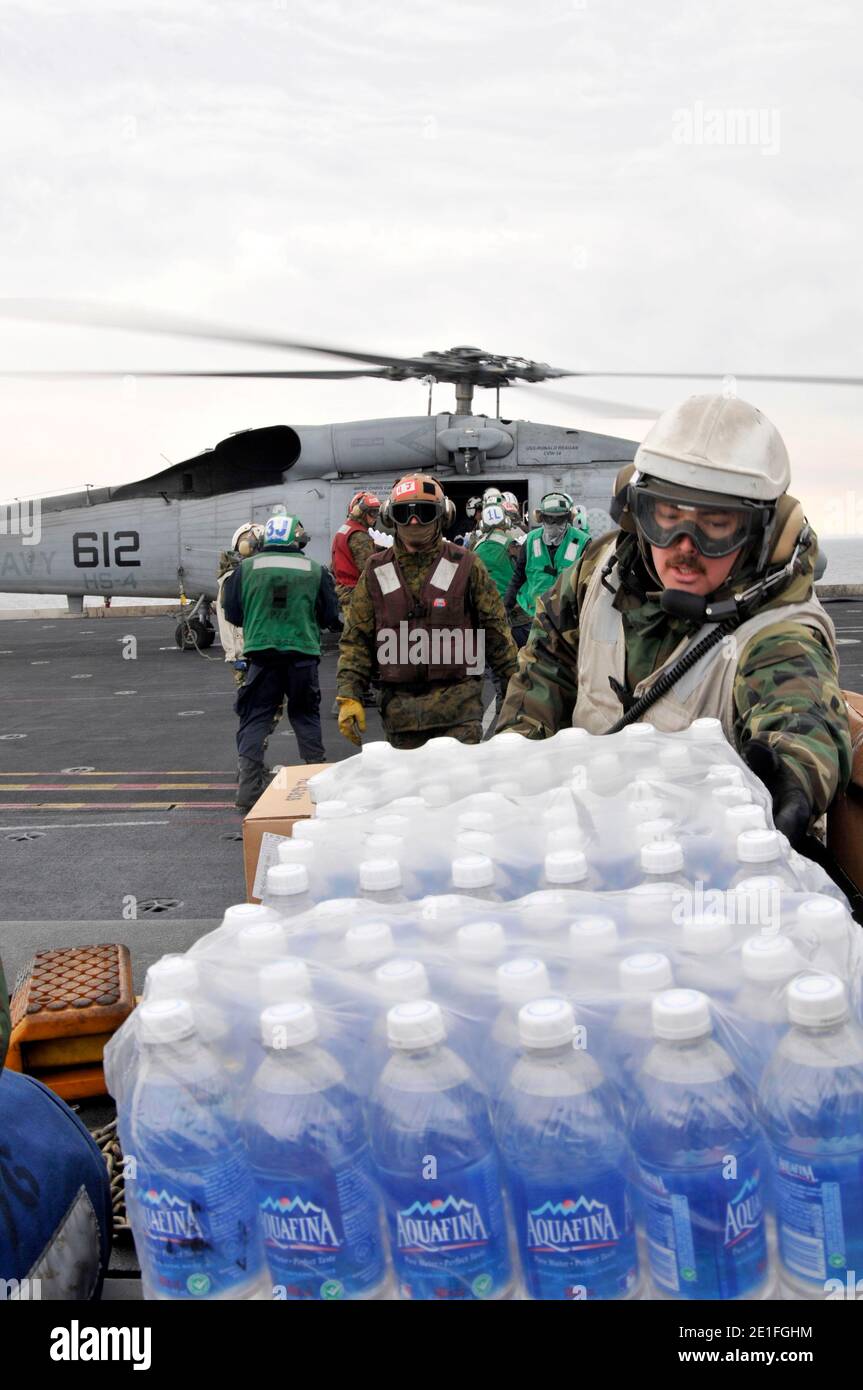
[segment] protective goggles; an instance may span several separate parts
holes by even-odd
[[[635,487],[630,487],[629,508],[636,524],[647,542],[660,548],[669,548],[681,535],[688,535],[702,556],[712,558],[724,557],[743,546],[764,527],[763,509],[727,505],[726,499],[696,504],[677,495]]]
[[[419,523],[429,523],[438,519],[442,514],[442,506],[439,502],[416,501],[414,502],[395,502],[390,504],[390,511],[394,522],[399,525],[407,524],[412,518],[416,518]]]

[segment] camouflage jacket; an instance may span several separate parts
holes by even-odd
[[[376,670],[376,629],[374,607],[364,570],[354,590],[341,639],[337,676],[337,696],[359,699]],[[466,602],[478,629],[484,630],[486,663],[504,681],[508,681],[516,669],[516,649],[510,634],[510,626],[497,589],[487,569],[479,560],[475,560],[470,573]],[[397,538],[393,549],[409,589],[417,595],[441,552],[442,542],[438,542],[429,550],[417,553],[407,552]]]
[[[805,787],[816,814],[821,814],[849,780],[851,768],[850,734],[834,656],[814,629],[804,634],[796,626],[785,636],[775,631],[755,636],[742,652],[734,683],[735,741],[739,751],[751,737],[770,743]],[[531,738],[546,738],[571,721],[577,693],[579,617],[589,579],[609,536],[592,541],[579,559],[540,599],[528,642],[520,654],[518,671],[510,683],[496,731],[513,730]],[[621,583],[613,605],[622,614],[625,635],[627,687],[631,690],[664,662],[682,640],[695,634],[700,624],[663,613],[655,583],[644,565],[634,536],[621,532],[616,545]],[[757,611],[807,599],[812,593],[816,549],[813,545],[805,558],[803,570],[762,603]]]

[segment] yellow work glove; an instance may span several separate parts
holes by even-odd
[[[339,731],[344,737],[357,746],[361,746],[360,734],[366,730],[366,718],[364,708],[361,702],[349,697],[337,697],[339,707],[338,724]]]

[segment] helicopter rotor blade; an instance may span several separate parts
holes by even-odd
[[[578,371],[550,369],[549,376],[605,378],[617,378],[639,380],[702,380],[720,383],[730,377],[735,380],[780,383],[835,386],[863,386],[863,377],[824,375],[807,375],[783,373],[703,372],[688,371],[674,372],[632,371]]]
[[[660,411],[647,407],[577,394],[572,394],[547,388],[544,384],[529,384],[517,383],[508,389],[531,392],[538,398],[562,403],[593,414],[615,418],[644,419],[657,419]]]
[[[113,380],[129,378],[158,379],[177,379],[187,378],[198,379],[221,378],[260,379],[309,379],[390,378],[389,369],[333,369],[302,371],[280,370],[220,370],[214,369],[198,370],[80,370],[0,371],[0,379],[39,380]]]
[[[433,369],[434,359],[408,358],[311,343],[268,334],[165,315],[144,310],[128,310],[88,302],[28,299],[0,299],[0,317],[20,319],[25,321],[63,323],[75,326],[104,328],[142,332],[283,350],[295,350],[345,358],[378,366],[429,371]]]

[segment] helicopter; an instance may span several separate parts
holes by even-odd
[[[501,389],[535,389],[580,411],[653,419],[656,410],[548,390],[544,383],[563,378],[605,377],[722,380],[721,374],[573,370],[465,345],[408,357],[324,345],[156,314],[62,301],[0,300],[0,317],[117,329],[337,357],[360,365],[328,369],[3,372],[2,376],[33,379],[199,378],[328,380],[367,377],[399,382],[418,379],[429,387],[427,414],[308,426],[277,424],[231,434],[211,448],[140,480],[33,499],[31,535],[23,534],[19,499],[0,508],[0,591],[67,595],[71,611],[82,611],[84,596],[178,598],[183,606],[174,639],[182,649],[208,648],[216,637],[211,608],[217,592],[215,560],[235,529],[247,521],[262,523],[276,511],[300,516],[311,538],[307,553],[327,564],[331,541],[355,492],[387,486],[405,472],[429,470],[441,480],[457,511],[450,534],[465,530],[467,502],[490,484],[513,493],[527,515],[547,492],[563,489],[585,508],[592,535],[613,529],[609,506],[616,474],[636,456],[637,440],[501,416]],[[733,379],[858,386],[863,379],[740,373]],[[433,388],[444,383],[455,387],[455,410],[432,413]],[[474,391],[493,388],[497,396],[494,416],[474,412]]]

